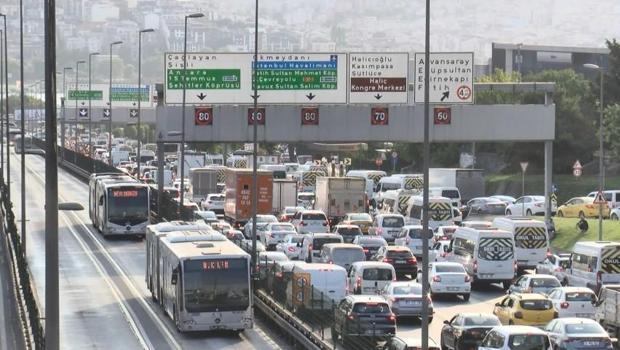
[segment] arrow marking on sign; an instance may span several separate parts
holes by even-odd
[[[109,117],[110,115],[110,110],[108,109],[104,109],[103,113],[104,117]]]
[[[202,92],[198,95],[197,96],[201,101],[205,99],[204,98],[207,96]]]
[[[311,100],[315,97],[317,96],[315,95],[311,92],[307,95],[305,96],[310,100]]]
[[[440,101],[444,101],[445,99],[449,98],[449,96],[450,92],[448,91],[446,91],[442,93],[442,97],[441,97]]]
[[[87,110],[85,109],[80,109],[79,112],[80,116],[86,116],[87,114]]]
[[[139,113],[135,110],[133,110],[130,112],[130,116],[132,117],[136,117],[138,114]]]
[[[374,96],[377,100],[380,100],[382,97],[382,95],[380,94],[378,94]]]
[[[251,95],[251,98],[253,99],[257,99],[261,96],[257,94],[258,95]]]

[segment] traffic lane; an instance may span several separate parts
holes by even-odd
[[[263,320],[257,320],[255,328],[247,331],[239,336],[224,332],[185,334],[177,333],[171,320],[165,315],[157,304],[153,303],[144,280],[145,266],[145,246],[143,241],[129,238],[105,239],[92,227],[88,212],[88,185],[59,167],[59,192],[63,200],[80,202],[85,207],[84,211],[71,213],[78,218],[81,229],[89,230],[97,241],[104,247],[139,292],[141,297],[145,300],[170,332],[183,349],[275,349],[288,348],[284,340],[272,331]],[[44,161],[42,157],[31,162],[33,170],[44,169]]]
[[[494,306],[505,294],[499,285],[492,284],[477,287],[472,290],[471,297],[469,302],[465,302],[461,299],[456,297],[435,297],[433,300],[435,314],[432,321],[429,326],[429,336],[439,344],[443,322],[451,320],[457,313],[465,313],[469,312],[478,313],[492,313]],[[419,319],[415,318],[405,318],[397,320],[397,335],[405,337],[421,337],[421,323]]]
[[[95,266],[85,253],[83,248],[73,235],[61,213],[59,217],[59,280],[60,342],[65,349],[102,348],[106,347],[138,349],[142,347],[127,324],[127,319],[119,308],[117,299],[106,284]],[[27,166],[26,171],[26,195],[27,213],[26,231],[27,257],[34,287],[41,315],[45,315],[45,214],[42,206],[45,201],[44,186],[32,175]],[[22,185],[19,167],[20,161],[19,157],[12,157],[14,166],[11,170],[13,186],[12,200],[15,208],[21,208],[21,192],[17,190]],[[26,155],[27,164],[40,156]],[[16,219],[21,219],[21,212],[16,214]]]

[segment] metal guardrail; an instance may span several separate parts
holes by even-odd
[[[45,339],[44,328],[41,320],[39,307],[36,300],[32,286],[27,260],[24,254],[19,233],[15,221],[15,216],[12,209],[13,205],[8,199],[8,189],[0,173],[0,189],[2,218],[4,219],[2,225],[2,233],[6,235],[7,240],[9,247],[9,251],[14,290],[18,303],[18,308],[22,322],[22,327],[27,348],[32,349],[45,349]]]

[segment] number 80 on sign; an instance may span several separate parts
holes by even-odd
[[[213,123],[213,109],[210,107],[196,107],[195,110],[195,125],[199,126],[206,125],[212,125]]]
[[[305,107],[301,109],[301,125],[319,125],[319,108],[315,107]]]

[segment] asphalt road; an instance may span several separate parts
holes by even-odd
[[[216,333],[181,334],[176,331],[171,320],[163,314],[160,308],[152,302],[144,280],[145,260],[144,242],[139,240],[119,240],[105,239],[93,229],[88,214],[88,185],[59,168],[59,202],[80,202],[87,209],[80,212],[60,212],[59,216],[61,347],[65,349],[103,348],[136,349],[142,348],[153,349],[285,349],[289,347],[261,319],[257,319],[254,329],[246,331],[240,335]],[[27,254],[39,302],[43,304],[45,282],[44,243],[44,158],[34,155],[26,155]],[[20,158],[14,155],[11,162],[12,194],[16,217],[20,220]]]

